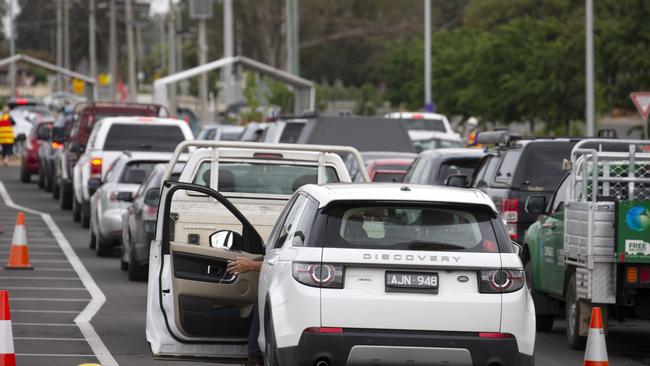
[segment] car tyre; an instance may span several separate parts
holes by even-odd
[[[29,183],[31,179],[31,175],[29,172],[28,173],[24,167],[21,167],[20,174],[20,181],[23,183]]]
[[[43,167],[39,164],[38,177],[37,184],[40,189],[44,189],[45,187],[45,176]]]
[[[52,188],[51,190],[53,199],[58,201],[60,194],[60,190],[58,182],[58,181],[54,175],[51,179]]]
[[[49,170],[47,171],[46,171],[44,176],[45,182],[44,188],[45,192],[53,192],[54,185],[53,182],[53,178],[52,174]]]
[[[542,315],[536,315],[536,330],[540,332],[549,332],[552,330],[554,322],[554,318],[555,318],[553,314],[546,314]]]
[[[112,255],[113,251],[113,243],[102,238],[101,234],[97,228],[96,235],[96,246],[95,248],[97,256],[102,257],[108,257]]]
[[[81,209],[80,212],[80,221],[83,228],[88,228],[90,223],[90,202],[85,202],[79,205]]]
[[[277,345],[276,343],[272,318],[269,316],[270,318],[265,327],[265,343],[264,362],[265,366],[279,366],[279,363],[277,359]]]
[[[576,280],[575,272],[570,275],[566,295],[566,299],[565,314],[567,326],[566,327],[566,334],[568,343],[571,348],[577,350],[584,350],[586,343],[586,337],[580,336],[579,332],[580,320],[580,302],[577,297]]]
[[[59,204],[60,208],[64,210],[68,210],[72,208],[73,204],[73,194],[71,189],[67,188],[65,183],[59,183],[59,195],[58,200],[59,198]]]
[[[74,222],[80,222],[81,218],[81,206],[74,195],[73,194],[72,201],[72,217]]]
[[[95,232],[95,227],[94,220],[92,220],[91,223],[91,227],[89,231],[90,232],[89,249],[91,249],[91,250],[96,248],[97,240],[97,236]]]
[[[138,264],[135,258],[134,248],[132,247],[128,254],[129,258],[128,267],[128,279],[131,281],[142,281],[146,279],[147,275],[147,267],[142,265]]]

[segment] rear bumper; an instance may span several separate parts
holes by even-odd
[[[452,332],[427,332],[364,330],[347,330],[343,333],[334,334],[312,333],[303,333],[297,346],[278,349],[278,360],[281,365],[313,365],[318,361],[326,359],[331,366],[380,364],[396,364],[425,365],[430,364],[431,359],[437,359],[447,365],[461,365],[486,366],[490,365],[527,366],[534,366],[534,357],[519,352],[515,338],[479,338],[478,333]]]
[[[122,214],[124,213],[124,209],[118,208],[112,208],[105,211],[101,213],[100,225],[99,229],[101,233],[103,239],[107,240],[116,241],[122,239]]]
[[[26,152],[23,156],[23,162],[22,160],[23,169],[32,174],[34,174],[38,173],[39,168],[39,164],[38,155],[30,152]]]

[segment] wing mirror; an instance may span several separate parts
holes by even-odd
[[[241,250],[243,240],[241,234],[230,230],[220,230],[210,235],[209,240],[210,246],[213,248],[227,249],[233,251],[237,251]]]
[[[160,196],[160,188],[152,188],[147,191],[145,195],[144,202],[146,205],[155,207],[159,206]]]
[[[72,142],[70,145],[69,150],[70,152],[77,153],[82,153],[85,151],[85,147],[80,144],[77,142]]]
[[[102,184],[102,181],[98,178],[92,178],[88,180],[88,190],[90,195],[92,196],[99,188]]]
[[[465,175],[450,175],[445,179],[444,184],[444,185],[452,187],[464,188],[468,187],[469,180],[467,176]]]
[[[542,214],[546,213],[546,196],[531,196],[527,198],[525,205],[525,211],[528,213],[538,214]]]

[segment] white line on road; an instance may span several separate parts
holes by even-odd
[[[58,310],[41,310],[15,309],[14,309],[9,310],[13,313],[43,313],[70,314],[74,314],[78,313],[78,311]]]
[[[8,287],[3,287],[3,289],[12,290],[46,290],[67,291],[86,291],[86,288],[80,287],[42,287],[20,286],[10,286]]]
[[[90,322],[94,316],[99,311],[106,300],[105,296],[83,264],[58,226],[49,214],[18,205],[14,203],[2,181],[0,181],[0,193],[6,205],[15,209],[39,215],[45,222],[54,237],[82,282],[84,286],[91,295],[92,299],[80,314],[74,320],[96,356],[100,364],[104,366],[117,366],[118,364],[95,330]]]
[[[69,261],[65,260],[49,259],[31,259],[30,262],[37,263],[66,263]]]
[[[73,357],[92,357],[94,358],[98,356],[96,356],[92,354],[16,354],[16,356],[21,357]]]
[[[30,323],[12,322],[13,327],[14,326],[50,326],[71,327],[75,327],[78,325],[71,323]]]
[[[39,277],[19,276],[21,277],[0,276],[0,280],[37,280],[41,281],[56,280],[74,280],[79,281],[79,278],[75,277]]]
[[[69,302],[82,302],[91,301],[91,299],[80,299],[58,298],[23,298],[11,297],[9,302],[14,301],[46,301],[51,302],[49,301]]]
[[[53,341],[86,341],[85,338],[59,338],[33,337],[13,337],[14,340],[24,340]]]

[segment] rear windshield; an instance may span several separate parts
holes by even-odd
[[[437,183],[442,184],[449,176],[454,175],[464,175],[468,177],[472,177],[475,169],[480,161],[480,158],[474,158],[472,159],[460,159],[448,160],[442,163],[439,170],[438,175],[436,179]]]
[[[126,165],[118,183],[138,184],[142,184],[146,178],[157,164],[160,164],[160,162],[149,162],[142,161],[138,162],[131,162]]]
[[[515,182],[515,184],[522,184],[537,190],[554,191],[555,189],[566,173],[563,169],[563,159],[570,159],[571,152],[575,143],[563,142],[557,142],[538,144],[530,144],[525,153],[522,176],[520,176],[521,182]]]
[[[403,182],[406,172],[386,172],[378,171],[375,175],[373,179],[374,182]]]
[[[477,205],[408,204],[374,203],[353,202],[335,204],[326,209],[327,221],[323,246],[339,248],[431,251],[498,252],[497,238],[493,226],[496,216],[489,208]]]
[[[316,184],[318,179],[318,166],[312,166],[268,163],[230,162],[219,162],[218,191],[223,192],[265,194],[290,195],[300,187],[307,184]],[[200,165],[193,182],[195,184],[209,186],[211,171],[211,161],[204,161]],[[333,167],[326,167],[326,183],[334,183],[340,181]]]
[[[406,125],[408,130],[423,130],[430,131],[447,132],[444,124],[443,120],[439,119],[409,119]]]
[[[173,151],[178,144],[186,139],[179,127],[150,124],[113,124],[110,128],[105,141],[103,149],[111,151],[146,151],[169,152]]]
[[[306,123],[286,123],[285,127],[282,132],[279,143],[296,143]]]
[[[419,152],[441,148],[459,148],[464,147],[462,142],[454,140],[436,139],[431,139],[429,140],[418,140],[413,142],[417,152]]]

